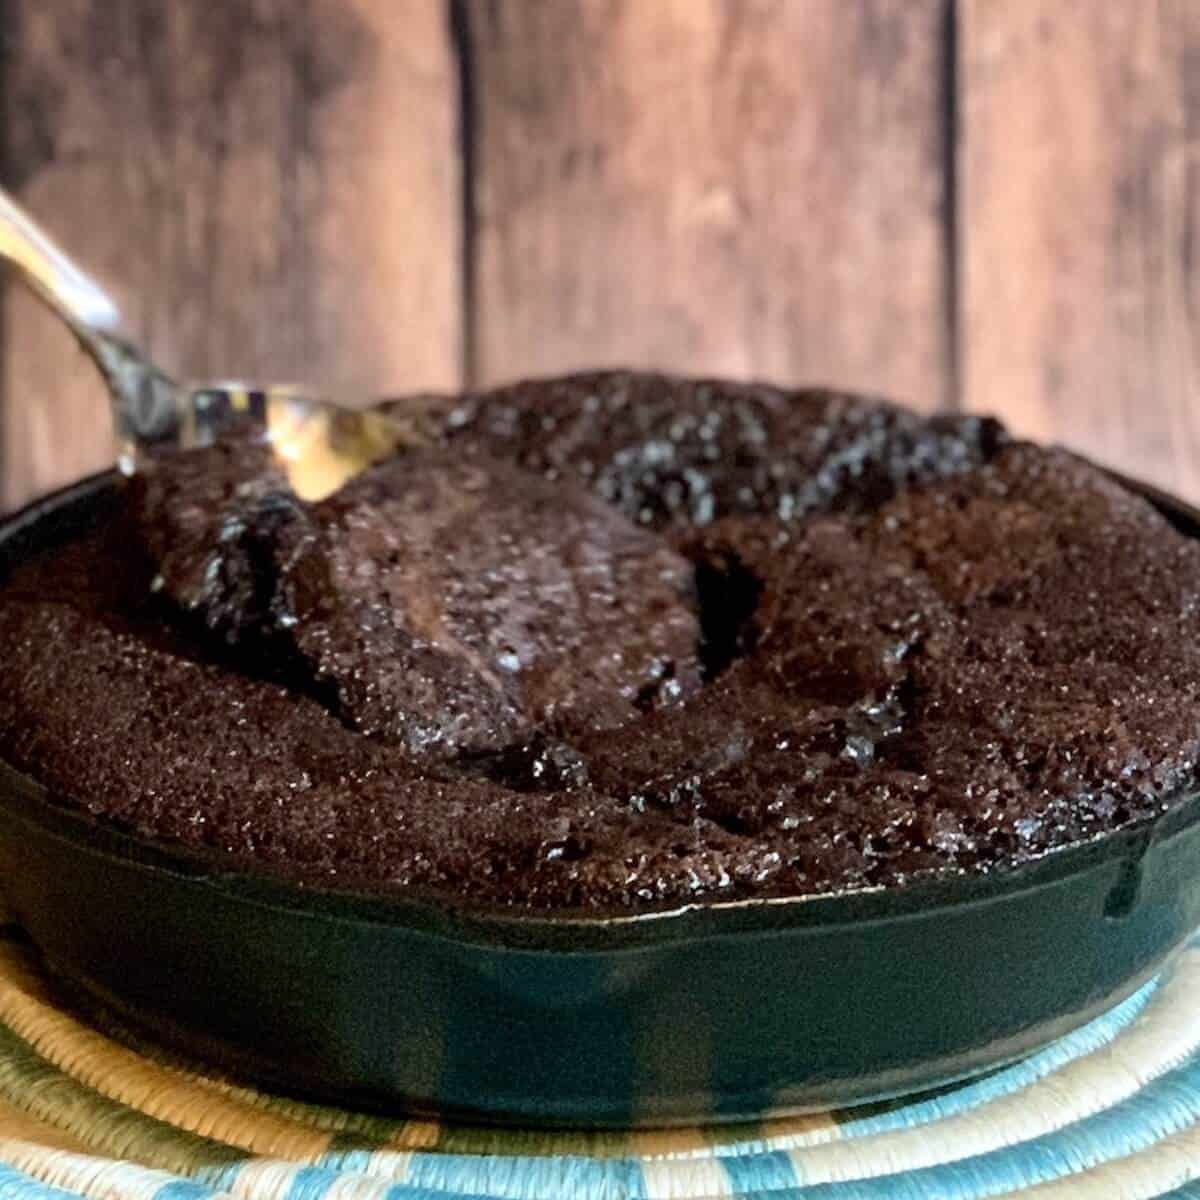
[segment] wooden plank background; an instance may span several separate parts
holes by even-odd
[[[486,380],[566,369],[585,362],[765,376],[784,381],[826,378],[854,388],[883,388],[926,408],[950,401],[943,139],[945,69],[940,0],[737,0],[658,0],[651,4],[563,0],[545,5],[517,2],[469,6],[470,70],[474,85],[474,373]]]
[[[963,401],[968,407],[1001,413],[1024,432],[1062,442],[1171,488],[1200,498],[1200,143],[1200,5],[1193,0],[1071,0],[968,0],[960,6],[959,110],[961,123],[958,187],[961,239]]]
[[[453,386],[594,365],[622,364],[827,383],[890,394],[925,409],[969,407],[1200,499],[1199,296],[1192,275],[1200,256],[1200,3],[1188,0],[464,0],[5,0],[0,95],[3,179],[117,294],[150,350],[186,373],[303,379],[374,391]],[[0,338],[0,506],[11,506],[111,458],[106,407],[87,365],[45,314],[10,288]]]

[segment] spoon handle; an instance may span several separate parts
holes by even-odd
[[[64,321],[102,372],[114,404],[114,416],[118,434],[129,444],[145,438],[159,438],[170,432],[179,417],[179,386],[158,368],[151,364],[122,332],[120,314],[114,301],[54,243],[52,239],[4,190],[0,188],[0,261],[11,265],[26,284]]]
[[[119,335],[120,316],[117,307],[110,297],[60,250],[46,232],[0,188],[0,257],[18,270],[27,282],[78,334]]]
[[[286,386],[219,383],[185,389],[147,359],[121,331],[118,307],[53,241],[11,197],[0,188],[0,263],[7,263],[69,327],[101,371],[113,403],[114,424],[121,444],[119,466],[128,475],[151,466],[158,448],[188,448],[211,444],[227,425],[247,418],[262,424],[262,435],[283,469],[293,490],[303,499],[321,499],[335,491],[373,463],[422,438],[398,418],[370,410],[354,412]]]

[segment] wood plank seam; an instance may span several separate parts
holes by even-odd
[[[446,20],[450,35],[457,81],[458,119],[457,140],[459,159],[459,195],[461,258],[459,274],[460,332],[460,354],[462,382],[465,388],[475,387],[477,381],[476,344],[477,301],[476,270],[477,243],[476,228],[477,148],[476,90],[471,49],[471,0],[447,0]]]

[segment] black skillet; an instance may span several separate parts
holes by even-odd
[[[56,971],[91,997],[172,1045],[270,1086],[352,1105],[530,1124],[621,1125],[743,1118],[850,1103],[944,1083],[1020,1056],[1115,1004],[1149,978],[1200,923],[1200,796],[1186,796],[1154,821],[1058,852],[1019,868],[856,894],[706,905],[634,917],[557,916],[474,910],[450,900],[388,899],[308,888],[226,869],[217,861],[129,836],[93,820],[0,761],[0,883],[17,918]],[[89,520],[114,480],[102,475],[42,501],[0,525],[0,570]],[[1200,511],[1133,484],[1189,536],[1200,536]]]

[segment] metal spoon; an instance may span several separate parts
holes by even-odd
[[[211,444],[238,416],[256,418],[294,493],[308,502],[329,496],[369,466],[420,439],[413,429],[395,417],[370,408],[352,409],[288,386],[227,382],[200,385],[182,384],[149,360],[123,330],[117,306],[4,191],[0,189],[0,255],[71,330],[102,373],[113,403],[114,422],[120,443],[119,466],[127,475],[153,466],[155,451],[167,447],[192,448]]]

